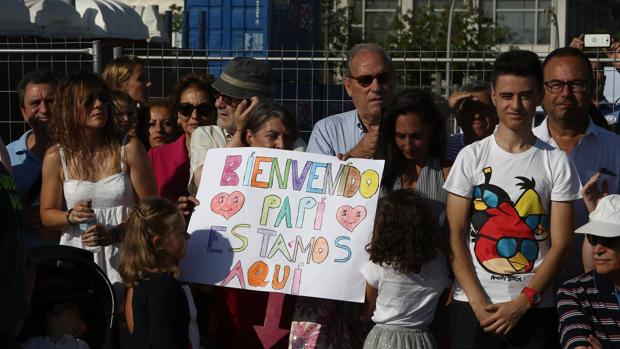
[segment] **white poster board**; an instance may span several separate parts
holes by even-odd
[[[181,262],[181,279],[190,282],[254,290],[359,302],[364,301],[365,281],[360,270],[368,258],[365,248],[371,237],[383,166],[383,160],[352,159],[344,162],[330,156],[262,148],[224,148],[210,150],[207,154],[197,197],[201,203],[194,212],[188,228],[191,238],[188,242],[186,257]]]

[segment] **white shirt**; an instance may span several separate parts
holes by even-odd
[[[410,328],[430,325],[434,318],[437,304],[443,290],[450,286],[451,281],[448,276],[448,270],[444,256],[439,253],[434,259],[424,264],[418,274],[413,273],[405,274],[398,273],[390,267],[382,267],[369,261],[361,271],[369,285],[378,290],[375,309],[371,320],[377,324],[395,325]]]
[[[447,191],[461,197],[472,198],[470,229],[464,236],[469,247],[475,272],[484,291],[492,303],[505,302],[516,298],[533,277],[543,261],[551,245],[549,219],[550,201],[571,201],[580,198],[580,183],[573,164],[562,151],[554,148],[538,139],[530,149],[517,154],[506,152],[496,143],[495,136],[491,136],[464,148],[458,155],[444,186]],[[540,307],[550,307],[554,305],[551,287],[543,292]],[[464,291],[457,285],[454,297],[458,301],[468,301]]]

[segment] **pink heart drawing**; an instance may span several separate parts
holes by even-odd
[[[367,212],[364,206],[359,205],[355,207],[352,207],[348,205],[344,205],[337,209],[336,216],[339,223],[345,228],[351,232],[366,218]]]
[[[238,212],[243,207],[245,199],[244,195],[240,191],[235,191],[229,194],[222,192],[214,196],[211,202],[211,210],[215,213],[220,215],[227,219],[227,220]]]

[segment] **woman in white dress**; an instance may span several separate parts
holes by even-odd
[[[109,90],[96,74],[81,72],[68,77],[58,88],[51,123],[51,133],[55,144],[49,148],[44,158],[41,195],[41,219],[44,226],[63,230],[60,244],[88,249],[93,252],[95,262],[104,270],[112,284],[116,284],[117,296],[121,296],[122,281],[118,272],[122,235],[119,227],[139,200],[156,194],[155,180],[146,152],[137,138],[121,134],[109,112]]]

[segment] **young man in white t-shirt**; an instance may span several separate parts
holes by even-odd
[[[557,318],[554,308],[553,292],[549,287],[571,251],[572,219],[573,214],[572,201],[578,199],[580,186],[576,170],[566,154],[537,139],[532,132],[532,122],[535,110],[543,98],[543,76],[540,62],[536,54],[528,51],[509,51],[499,56],[494,65],[492,95],[499,119],[499,126],[496,133],[463,149],[459,154],[443,187],[448,191],[447,216],[450,232],[450,242],[453,253],[452,267],[458,283],[451,308],[450,334],[453,348],[548,348],[557,345]]]

